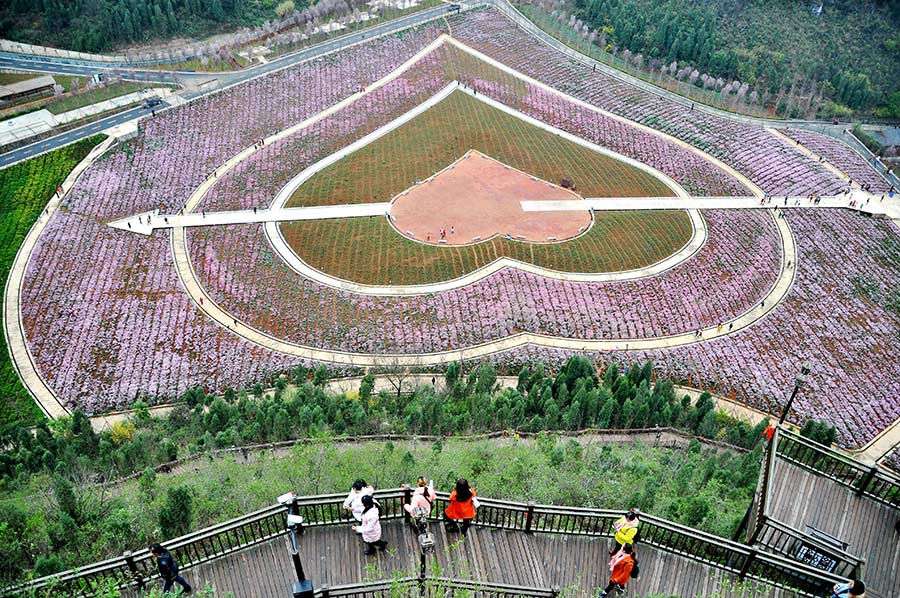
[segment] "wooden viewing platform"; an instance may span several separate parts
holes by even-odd
[[[303,532],[298,539],[303,565],[321,598],[325,587],[332,598],[410,595],[442,597],[461,590],[475,596],[507,598],[523,595],[555,598],[560,588],[566,596],[592,596],[608,582],[607,551],[613,523],[624,511],[515,503],[482,498],[476,522],[465,541],[446,533],[438,520],[430,525],[437,547],[426,568],[427,581],[418,580],[420,552],[403,508],[410,489],[376,491],[382,510],[382,527],[390,550],[367,558],[342,506],[344,494],[296,497],[288,508],[280,503],[165,543],[181,564],[184,575],[198,588],[209,582],[221,592],[231,592],[237,597],[290,596],[295,577],[286,530],[287,508],[304,517]],[[768,444],[757,493],[742,526],[747,544],[729,540],[648,515],[642,516],[641,539],[636,547],[641,575],[629,585],[628,596],[672,595],[685,597],[825,596],[834,583],[858,575],[866,580],[870,598],[894,598],[900,594],[900,543],[893,528],[900,514],[900,478],[779,428]],[[139,588],[160,585],[153,560],[142,550],[2,590],[3,596],[94,596],[112,583],[127,596],[140,596]],[[447,503],[447,493],[439,493],[433,515],[439,515]],[[836,547],[831,535],[847,543]]]
[[[782,429],[778,429],[767,447],[759,487],[748,515],[746,542],[789,557],[806,551],[808,562],[819,561],[816,566],[828,568],[839,575],[864,579],[869,598],[895,598],[900,596],[900,534],[895,527],[900,519],[900,478],[875,466],[866,466],[843,454]]]
[[[778,458],[776,465],[771,497],[771,512],[773,517],[801,531],[808,525],[848,543],[847,550],[866,559],[863,574],[869,598],[895,598],[900,596],[900,534],[894,529],[900,518],[900,511],[864,496],[858,496],[850,489]]]
[[[502,583],[546,589],[557,586],[566,590],[566,596],[593,596],[608,583],[608,539],[542,533],[528,534],[518,531],[472,527],[465,542],[458,542],[459,534],[446,534],[439,521],[429,525],[436,541],[435,557],[440,576]],[[317,589],[326,584],[331,587],[365,581],[389,580],[398,576],[417,576],[419,568],[419,553],[412,527],[401,519],[383,523],[384,538],[390,543],[387,551],[366,558],[360,541],[349,525],[310,527],[299,537],[304,570]],[[184,574],[198,588],[208,581],[221,592],[230,591],[237,597],[290,598],[290,583],[296,579],[289,554],[289,545],[285,537],[273,540],[187,570]],[[736,580],[735,576],[714,567],[646,545],[637,545],[636,551],[640,565],[640,577],[629,585],[628,596],[656,594],[690,597],[715,595],[724,598],[741,595],[727,590]],[[786,598],[794,593],[767,588],[763,595]],[[429,575],[435,572],[433,561],[428,565]]]

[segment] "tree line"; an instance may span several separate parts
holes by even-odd
[[[883,1],[851,2],[847,0],[823,0],[811,3],[786,3],[770,0],[749,3],[742,0],[720,2],[688,0],[532,0],[536,5],[560,18],[592,43],[634,65],[728,95],[749,90],[757,96],[753,99],[773,106],[784,116],[793,117],[815,112],[848,115],[855,111],[873,112],[880,116],[900,118],[895,109],[900,101],[900,34],[900,3]]]
[[[0,10],[0,35],[25,41],[23,37],[34,43],[64,47],[79,51],[94,52],[107,50],[118,45],[171,36],[201,36],[213,30],[217,24],[250,22],[259,17],[258,3],[247,0],[9,0],[6,9]],[[36,22],[40,28],[42,41],[34,41],[35,36],[29,33],[30,24]],[[47,32],[53,32],[52,43],[48,43]]]
[[[188,454],[220,448],[309,437],[376,434],[455,435],[507,430],[526,431],[672,427],[749,450],[758,444],[768,421],[752,426],[717,410],[710,393],[702,393],[695,402],[688,395],[678,396],[671,380],[653,380],[652,363],[634,364],[622,370],[614,363],[599,377],[595,364],[585,356],[573,356],[556,372],[539,361],[522,367],[516,388],[500,388],[495,367],[487,361],[466,371],[460,363],[451,363],[444,374],[445,388],[439,391],[432,385],[419,386],[409,395],[385,391],[374,393],[374,375],[364,376],[358,392],[341,394],[325,390],[328,374],[324,365],[312,371],[301,366],[276,381],[273,392],[267,394],[260,383],[248,390],[228,389],[219,397],[198,388],[190,389],[166,417],[151,417],[148,404],[137,401],[132,418],[97,434],[87,416],[79,410],[67,418],[40,422],[33,431],[12,423],[0,431],[0,489],[15,489],[32,474],[88,471],[98,482],[144,470]],[[813,439],[829,445],[834,439],[834,429],[824,423],[811,432]]]

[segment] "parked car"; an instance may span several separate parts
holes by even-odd
[[[162,99],[155,97],[151,97],[146,100],[144,104],[144,108],[152,108],[158,106],[162,104]]]

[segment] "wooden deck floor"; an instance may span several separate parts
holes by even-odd
[[[437,564],[428,566],[431,574],[548,588],[554,585],[571,589],[570,596],[596,596],[597,590],[608,582],[607,540],[548,534],[528,535],[518,532],[473,528],[464,542],[454,544],[459,537],[446,534],[441,525],[431,525],[436,537]],[[369,557],[363,556],[361,543],[348,526],[308,528],[301,537],[302,560],[307,575],[317,587],[327,583],[332,586],[360,581],[389,579],[396,575],[416,575],[419,564],[414,534],[403,522],[391,521],[383,524],[384,536],[389,542],[388,551]],[[278,539],[182,572],[198,588],[208,582],[222,592],[233,592],[236,598],[287,598],[294,575],[286,540]],[[681,557],[642,545],[639,549],[640,577],[629,585],[627,596],[640,597],[651,595],[678,596],[684,598],[711,597],[783,596],[767,588],[757,594],[730,589],[733,578],[721,571]]]
[[[849,543],[848,552],[865,558],[864,580],[869,598],[895,598],[900,596],[900,535],[894,529],[900,517],[900,511],[864,497],[857,497],[850,489],[779,459],[776,464],[770,507],[771,516],[802,531],[809,525]]]

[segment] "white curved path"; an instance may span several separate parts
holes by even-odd
[[[323,349],[291,342],[273,336],[239,322],[235,325],[235,318],[203,292],[186,251],[184,229],[173,229],[173,249],[178,272],[187,291],[197,301],[197,307],[221,325],[252,342],[271,350],[305,359],[365,367],[376,366],[420,366],[435,365],[462,360],[477,359],[529,345],[577,351],[644,350],[682,346],[735,333],[753,324],[774,309],[787,293],[793,281],[795,269],[786,264],[796,264],[797,255],[793,237],[786,219],[774,217],[782,242],[782,264],[776,281],[761,303],[735,318],[703,329],[675,335],[647,338],[620,338],[593,340],[558,337],[534,333],[522,333],[457,350],[415,354],[375,354]]]

